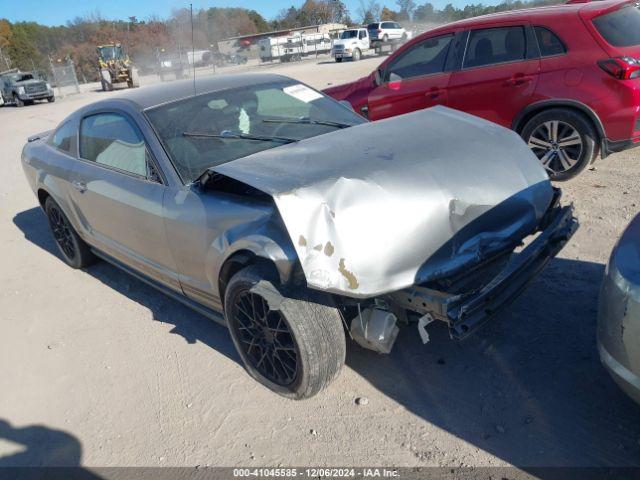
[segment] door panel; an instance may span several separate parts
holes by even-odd
[[[540,63],[538,58],[534,57],[525,26],[519,25],[510,25],[496,28],[475,30],[470,32],[461,70],[453,73],[449,87],[449,107],[473,114],[510,128],[514,117],[529,104],[535,90],[539,75]]]
[[[368,99],[368,115],[371,120],[376,120],[430,107],[436,105],[446,105],[448,101],[447,96],[447,90],[451,74],[444,71],[454,34],[448,34],[422,41],[401,53],[389,63],[385,69],[383,83],[370,93]]]
[[[142,175],[148,162],[145,145],[141,135],[124,116],[109,113],[87,117],[82,122],[80,132],[80,155],[83,159],[78,161],[72,177],[71,198],[80,216],[80,221],[85,232],[99,249],[146,275],[177,291],[181,291],[172,255],[167,242],[164,220],[164,199],[166,187],[159,182],[149,180]]]
[[[397,82],[388,82],[376,88],[369,94],[368,103],[368,119],[377,120],[403,114],[437,105],[447,105],[447,87],[449,83],[450,73],[444,73],[425,77],[414,78]]]

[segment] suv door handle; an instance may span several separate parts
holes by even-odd
[[[504,83],[508,86],[514,86],[523,85],[532,81],[534,77],[520,73],[516,73],[509,79]]]
[[[440,96],[444,93],[444,89],[439,89],[434,87],[426,92],[425,95],[426,96],[430,98],[434,99]]]
[[[72,186],[81,193],[84,193],[87,189],[87,184],[81,181],[72,181]]]

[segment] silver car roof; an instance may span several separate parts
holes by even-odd
[[[241,74],[231,74],[215,75],[196,78],[194,90],[194,78],[146,86],[140,89],[130,89],[112,98],[126,99],[135,103],[143,110],[192,96],[196,94],[208,93],[225,89],[249,86],[278,81],[293,81],[289,77],[273,74],[266,74],[260,73],[254,74],[245,73]]]

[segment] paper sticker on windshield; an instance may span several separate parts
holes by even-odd
[[[283,88],[283,92],[303,102],[308,103],[323,97],[321,94],[302,84],[298,84]]]

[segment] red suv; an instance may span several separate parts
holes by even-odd
[[[349,101],[355,109],[373,121],[440,104],[474,114],[513,129],[521,135],[546,168],[553,179],[564,180],[575,176],[600,154],[603,158],[612,153],[640,144],[640,10],[630,1],[606,0],[600,2],[549,6],[494,14],[456,22],[431,30],[412,40],[384,61],[376,71],[353,83],[330,88],[324,91],[336,99]]]

